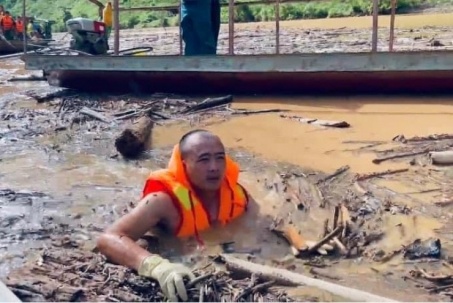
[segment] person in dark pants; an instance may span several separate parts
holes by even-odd
[[[220,28],[220,7],[219,0],[182,0],[182,5],[181,9],[182,17],[181,25],[182,31],[182,37],[185,43],[185,48],[184,53],[186,56],[195,55],[216,55],[218,37]]]
[[[216,46],[217,47],[218,42],[218,38],[220,30],[221,18],[221,11],[220,0],[211,0],[211,15],[212,29]]]

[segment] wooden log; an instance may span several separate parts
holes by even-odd
[[[316,183],[316,185],[318,185],[324,182],[326,182],[337,177],[338,176],[346,172],[350,169],[350,166],[348,165],[344,165],[346,166],[343,166],[338,169],[333,173],[323,178],[319,179]]]
[[[18,76],[8,79],[8,82],[12,82],[27,81],[47,81],[47,78],[40,76],[32,75],[28,75],[30,76]]]
[[[108,124],[112,122],[113,121],[104,115],[96,111],[86,107],[83,107],[79,112],[79,113],[90,117],[94,119],[96,119],[105,123],[109,123]]]
[[[391,169],[381,172],[375,172],[367,174],[357,175],[356,177],[356,181],[362,181],[373,178],[378,177],[382,177],[387,175],[391,175],[401,173],[406,172],[410,169],[405,168],[403,169],[397,169],[391,170]]]
[[[136,158],[149,147],[148,142],[153,128],[154,122],[148,116],[144,116],[137,121],[137,123],[125,129],[115,141],[115,146],[118,151],[123,157],[128,158]]]
[[[208,98],[206,99],[202,102],[188,108],[180,112],[182,114],[186,114],[198,112],[198,111],[213,108],[218,106],[225,105],[229,104],[233,102],[233,97],[232,95],[228,95],[226,96],[214,98]]]
[[[441,151],[439,152],[431,152],[428,154],[432,164],[449,165],[453,164],[453,151]]]
[[[301,123],[307,124],[311,124],[321,126],[327,127],[342,128],[346,128],[351,127],[349,123],[345,121],[338,121],[322,120],[315,118],[308,118],[297,116],[280,115],[281,118],[297,121]]]
[[[225,264],[228,270],[233,271],[239,271],[250,275],[254,274],[264,280],[273,281],[277,284],[284,282],[287,286],[289,284],[296,285],[305,285],[319,288],[351,301],[364,302],[397,302],[397,301],[359,290],[320,280],[309,277],[283,269],[270,267],[268,266],[254,263],[236,258],[230,255],[221,254],[220,261]]]
[[[385,156],[373,159],[372,162],[375,164],[379,164],[385,161],[389,160],[402,158],[415,156],[425,154],[429,152],[429,150],[423,150],[421,151],[411,152],[407,152]]]

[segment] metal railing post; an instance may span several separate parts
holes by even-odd
[[[391,0],[391,9],[390,26],[389,45],[389,52],[391,52],[393,51],[394,41],[394,31],[395,23],[396,5],[396,1],[398,0]]]
[[[114,0],[113,4],[114,16],[114,55],[119,55],[119,49],[120,43],[119,38],[120,40],[119,29],[120,25],[119,18],[119,0]]]
[[[378,20],[379,4],[379,0],[373,0],[373,9],[372,36],[372,52],[377,52],[378,36]]]
[[[279,37],[280,29],[280,23],[279,25],[280,17],[279,9],[280,7],[280,1],[278,0],[274,0],[276,1],[275,5],[275,9],[276,27],[276,54],[279,54],[280,52],[280,35]]]
[[[22,33],[23,39],[23,50],[24,56],[27,52],[27,37],[28,31],[27,33],[28,26],[28,22],[26,22],[26,0],[23,0],[22,16],[23,34]]]
[[[182,0],[180,0],[179,7],[179,41],[180,55],[183,55],[183,48],[182,31],[181,23],[182,21]]]

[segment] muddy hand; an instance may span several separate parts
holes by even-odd
[[[187,289],[186,291],[184,280],[185,277],[192,281],[195,277],[189,268],[188,268],[182,264],[177,263],[173,263],[156,255],[153,255],[146,258],[141,265],[139,269],[139,275],[149,277],[157,280],[165,296],[172,302],[178,302],[178,296],[184,301],[188,301]]]

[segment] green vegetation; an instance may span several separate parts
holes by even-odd
[[[311,19],[369,15],[372,9],[372,0],[333,0],[328,2],[312,2],[292,4],[282,4],[280,10],[281,20]],[[52,2],[48,0],[27,0],[27,15],[34,15],[41,18],[56,20],[54,31],[65,31],[64,21],[73,17],[82,17],[97,18],[97,7],[87,0],[59,0]],[[121,12],[121,28],[174,26],[178,24],[178,17],[176,13],[166,12],[132,11],[134,12]],[[247,22],[270,21],[275,19],[274,5],[245,5],[236,6],[235,22]],[[406,13],[418,9],[444,3],[452,3],[452,0],[398,0],[397,13]],[[169,0],[120,0],[120,5],[124,7],[150,6],[159,6],[176,4],[177,2]],[[3,0],[2,4],[15,15],[22,15],[22,0]],[[390,13],[390,0],[380,0],[380,14],[386,14]],[[222,11],[222,22],[227,22],[228,10],[224,7]]]

